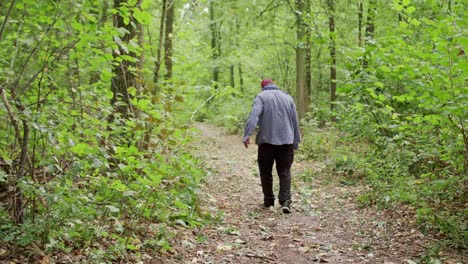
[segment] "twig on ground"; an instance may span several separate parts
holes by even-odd
[[[246,253],[245,256],[251,258],[257,258],[271,262],[274,262],[275,260],[266,256],[264,256],[252,253]]]

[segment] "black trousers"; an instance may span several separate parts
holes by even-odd
[[[278,196],[281,206],[285,202],[291,200],[291,168],[294,158],[294,154],[293,145],[281,145],[261,144],[258,148],[258,162],[262,187],[264,198],[264,204],[267,206],[274,205],[275,197],[273,191],[273,183],[272,170],[274,162],[276,163],[276,168],[279,179],[279,185],[280,187]]]

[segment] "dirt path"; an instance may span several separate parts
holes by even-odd
[[[257,145],[252,145],[248,150],[243,147],[240,137],[227,135],[218,128],[205,124],[199,124],[201,141],[197,143],[197,154],[211,170],[202,192],[202,209],[215,215],[223,213],[222,223],[197,229],[190,229],[180,233],[174,240],[174,252],[160,260],[164,263],[333,263],[412,263],[428,253],[426,247],[431,240],[412,227],[411,216],[407,216],[404,211],[391,214],[370,209],[360,209],[355,201],[356,195],[362,191],[358,187],[341,185],[338,181],[330,177],[320,176],[321,164],[310,162],[296,161],[293,166],[293,213],[288,215],[282,214],[278,206],[272,210],[261,208],[262,196],[256,161]],[[447,263],[466,263],[466,256],[455,257],[441,254],[437,257]],[[275,177],[276,185],[279,180]]]

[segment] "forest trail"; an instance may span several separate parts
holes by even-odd
[[[196,154],[211,171],[202,187],[201,200],[201,209],[216,214],[223,212],[222,222],[200,228],[180,228],[178,234],[172,241],[175,250],[159,258],[157,263],[293,263],[413,263],[427,254],[427,245],[434,241],[424,235],[411,224],[413,217],[403,211],[390,213],[369,208],[360,208],[355,200],[357,194],[362,191],[362,187],[345,185],[330,177],[321,175],[322,165],[311,161],[300,161],[296,159],[293,165],[293,213],[286,215],[282,213],[278,204],[273,210],[261,208],[262,196],[256,161],[257,146],[253,144],[246,150],[243,145],[240,136],[227,135],[219,128],[206,124],[197,124],[200,138],[195,144]],[[465,257],[454,257],[445,252],[439,256],[446,263],[466,263]],[[273,174],[276,187],[278,182],[277,174]]]

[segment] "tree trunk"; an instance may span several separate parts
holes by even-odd
[[[23,136],[21,144],[21,151],[20,158],[16,175],[15,186],[14,209],[13,218],[16,225],[24,223],[24,208],[23,195],[21,190],[18,185],[24,176],[27,169],[27,161],[29,141],[29,127],[27,121],[23,120]]]
[[[306,105],[309,106],[310,104],[310,98],[312,94],[312,51],[311,38],[312,32],[310,24],[310,21],[308,21],[306,27],[306,83],[305,81],[306,86],[307,96],[306,101]],[[310,0],[306,0],[306,8],[308,14],[310,11]]]
[[[238,65],[239,75],[239,83],[242,96],[244,95],[244,83],[243,79],[242,66],[241,64]]]
[[[375,0],[371,0],[369,3],[367,19],[366,24],[365,40],[364,41],[366,49],[365,56],[364,54],[363,62],[362,66],[364,70],[367,69],[369,61],[369,53],[367,49],[370,46],[371,40],[373,37],[375,28],[374,24],[374,20],[376,11],[376,7]]]
[[[235,87],[235,83],[234,80],[235,76],[234,75],[235,71],[234,70],[234,65],[231,65],[230,68],[230,85],[233,89]]]
[[[166,70],[165,79],[166,81],[171,79],[173,74],[173,64],[172,60],[173,46],[172,42],[173,36],[174,13],[174,10],[175,0],[169,0],[167,4],[168,4],[167,9],[167,13],[165,29],[165,40],[164,44],[165,50],[165,58],[164,58]]]
[[[118,60],[121,55],[127,55],[135,58],[136,54],[133,52],[129,52],[127,48],[122,46],[131,46],[130,41],[136,36],[136,28],[139,22],[129,13],[129,17],[125,18],[118,12],[113,15],[113,25],[117,28],[123,28],[127,31],[123,36],[119,36],[122,45],[118,45],[118,51],[113,52],[114,61],[112,70],[113,76],[111,82],[111,88],[113,95],[111,103],[115,108],[115,112],[122,114],[123,117],[127,117],[132,111],[131,100],[132,98],[128,91],[128,87],[136,87],[136,80],[135,72],[131,71],[137,67],[135,62],[123,59],[119,63]],[[118,10],[123,4],[128,4],[128,0],[114,0],[114,8]],[[128,23],[125,23],[125,19],[129,19]]]
[[[301,120],[307,111],[308,107],[307,102],[307,91],[305,81],[306,83],[306,46],[304,42],[306,37],[306,32],[304,22],[302,16],[306,8],[305,0],[296,0],[296,15],[297,27],[296,32],[297,36],[296,59],[296,90],[298,115]]]
[[[359,47],[362,47],[362,32],[363,14],[363,3],[361,0],[358,4],[358,41]]]
[[[160,22],[159,37],[158,44],[157,57],[155,62],[155,66],[153,78],[153,82],[157,85],[157,84],[159,80],[159,75],[160,69],[162,62],[161,60],[163,48],[166,19],[167,7],[167,0],[162,0],[162,9]]]
[[[211,0],[210,3],[209,7],[210,23],[211,36],[211,40],[212,58],[214,63],[213,74],[213,78],[214,88],[216,89],[218,88],[219,76],[219,68],[217,64],[218,64],[219,50],[219,44],[217,43],[218,39],[217,34],[217,24],[215,20],[214,0]]]
[[[316,56],[317,66],[317,72],[318,74],[317,79],[318,79],[316,83],[317,83],[317,87],[316,91],[315,98],[319,99],[320,97],[320,91],[322,88],[322,82],[323,78],[322,69],[321,57],[322,49],[320,46]]]
[[[334,16],[335,14],[335,7],[334,0],[328,0],[329,16],[329,47],[331,60],[330,67],[330,109],[333,111],[335,108],[336,94],[336,57],[335,24]]]

